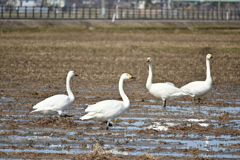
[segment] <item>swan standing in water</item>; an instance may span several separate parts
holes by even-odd
[[[146,84],[146,87],[150,93],[154,96],[163,100],[163,107],[166,107],[166,101],[182,97],[183,96],[188,95],[188,94],[184,92],[180,89],[174,86],[174,84],[169,82],[163,83],[152,83],[152,59],[150,58],[148,58],[147,61],[149,64],[149,73]]]
[[[198,103],[200,103],[200,97],[206,94],[211,90],[212,84],[212,80],[210,70],[210,59],[213,58],[211,54],[208,54],[206,57],[206,80],[204,81],[197,81],[191,82],[180,88],[185,92],[188,93],[192,98],[192,102],[194,102],[194,98],[197,97],[198,99]]]
[[[73,72],[75,71],[69,71],[66,80],[66,87],[68,95],[58,94],[60,95],[55,95],[44,100],[38,103],[32,108],[36,110],[33,110],[31,113],[37,112],[38,113],[49,115],[53,115],[57,113],[62,117],[71,117],[74,115],[62,115],[63,110],[67,109],[74,101],[74,96],[70,88],[70,81],[71,77],[75,76],[79,76]]]
[[[120,78],[119,83],[119,91],[123,101],[113,100],[107,100],[101,101],[95,104],[91,105],[88,106],[85,111],[87,114],[80,118],[82,120],[90,120],[90,119],[107,123],[106,126],[107,131],[110,121],[117,117],[121,116],[122,114],[126,112],[130,105],[130,101],[124,92],[123,88],[123,84],[124,80],[129,79],[134,79],[136,78],[130,75],[131,74],[123,73]]]

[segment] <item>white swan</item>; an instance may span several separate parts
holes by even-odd
[[[110,121],[117,117],[121,116],[129,107],[130,105],[130,101],[124,92],[123,88],[123,84],[124,80],[129,79],[134,79],[136,78],[130,75],[131,74],[123,73],[120,78],[119,83],[119,91],[123,101],[113,100],[107,100],[101,101],[95,104],[91,105],[88,106],[85,111],[88,113],[79,119],[84,120],[90,120],[90,119],[107,123],[106,128],[107,130],[110,122]]]
[[[212,84],[212,80],[210,70],[210,59],[213,58],[211,54],[208,54],[206,57],[206,80],[204,81],[197,81],[191,82],[180,88],[185,92],[188,93],[192,98],[192,102],[194,102],[194,98],[197,97],[198,99],[198,103],[200,103],[200,97],[206,94],[211,90]]]
[[[147,61],[149,64],[149,73],[146,84],[146,87],[150,93],[154,96],[163,100],[163,107],[166,107],[166,101],[182,97],[183,96],[188,95],[188,94],[184,92],[180,89],[174,86],[174,84],[169,82],[163,83],[152,83],[152,59],[150,58],[148,58]]]
[[[61,94],[52,96],[38,103],[32,108],[36,110],[33,110],[31,113],[37,112],[38,113],[49,115],[53,115],[57,113],[62,117],[72,117],[69,115],[62,115],[63,110],[67,109],[74,101],[74,96],[70,88],[70,81],[71,77],[75,76],[79,76],[76,74],[74,74],[74,71],[69,71],[66,80],[66,87],[68,95],[69,96]]]

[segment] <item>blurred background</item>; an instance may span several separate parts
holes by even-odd
[[[236,9],[240,8],[240,0],[120,0],[122,1],[116,0],[0,0],[0,5],[9,6],[33,6],[38,7],[36,6],[53,7],[77,7],[98,8],[102,7],[111,8],[115,7],[118,2],[120,8],[126,8],[145,9],[150,8],[175,8],[179,9],[182,8],[191,9],[195,8],[200,9],[218,9],[219,6],[222,9]]]

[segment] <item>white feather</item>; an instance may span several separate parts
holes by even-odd
[[[56,112],[60,112],[68,108],[73,102],[69,97],[70,96],[64,95],[55,95],[53,96],[48,98],[38,103],[33,107],[34,111],[30,112],[32,113],[37,112],[44,114],[52,115],[56,113]]]
[[[148,78],[146,83],[146,87],[151,94],[156,97],[162,99],[164,103],[164,108],[166,104],[164,101],[169,100],[171,100],[182,97],[182,96],[189,95],[183,91],[175,86],[174,84],[169,82],[163,83],[152,83],[152,59],[150,58],[149,57],[147,61],[149,64],[149,73]]]
[[[212,86],[212,81],[210,69],[210,59],[212,58],[211,54],[208,54],[206,57],[206,69],[207,67],[206,71],[207,73],[206,80],[204,81],[197,81],[191,82],[180,88],[185,92],[187,93],[192,97],[198,97],[198,98],[206,94],[211,90]]]
[[[148,89],[150,93],[154,96],[158,98],[161,98],[163,100],[171,100],[182,97],[182,96],[187,95],[188,95],[188,94],[184,92],[180,89],[176,87],[175,86],[168,83],[154,83],[156,84],[152,84]]]
[[[85,111],[87,114],[80,118],[82,120],[87,120],[91,119],[93,120],[105,122],[109,122],[115,118],[119,117],[120,116],[124,113],[126,112],[130,105],[130,102],[123,90],[123,82],[125,79],[129,79],[133,78],[132,76],[126,73],[125,73],[121,75],[119,82],[119,91],[123,101],[113,100],[106,100],[95,103],[97,104],[89,105],[88,107]]]
[[[105,121],[110,121],[115,118],[120,116],[130,107],[124,105],[123,101],[111,100],[106,100],[97,103],[93,105],[89,105],[87,109],[84,111],[88,113],[88,114],[80,118],[82,119],[80,120],[91,119],[98,121],[107,122]]]
[[[61,95],[55,95],[48,98],[38,103],[32,108],[36,110],[34,110],[30,113],[35,113],[35,112],[43,114],[52,115],[57,113],[60,115],[61,115],[63,111],[67,109],[74,101],[74,96],[70,88],[70,81],[71,77],[76,76],[77,76],[73,71],[69,71],[66,82],[66,86],[68,94],[68,95],[69,96],[60,94]]]

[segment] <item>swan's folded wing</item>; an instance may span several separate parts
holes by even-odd
[[[85,110],[85,112],[95,112],[100,113],[100,112],[104,113],[109,111],[110,110],[115,110],[117,107],[122,105],[122,101],[112,100],[104,100],[106,101],[102,101],[95,103],[97,104],[89,105]]]
[[[167,82],[165,83],[173,86],[176,86],[174,84],[170,82]]]
[[[42,110],[59,110],[60,108],[60,111],[62,107],[68,105],[70,100],[68,96],[64,95],[57,95],[50,97],[36,104],[33,108],[33,109]]]
[[[106,100],[97,103],[93,105],[91,105],[84,111],[88,113],[84,116],[79,119],[83,120],[88,119],[93,119],[101,121],[108,121],[113,119],[121,115],[126,111],[126,107],[124,107],[123,102],[124,101],[110,100]]]
[[[85,120],[94,118],[97,113],[98,112],[89,112],[89,113],[85,115],[80,118],[81,120]]]
[[[155,93],[166,94],[172,94],[177,92],[181,92],[182,91],[178,88],[173,85],[175,84],[170,83],[166,82],[168,83],[156,83],[152,84],[151,90],[153,90],[151,91]]]
[[[184,92],[180,89],[174,86],[173,84],[169,83],[156,83],[152,85],[151,92],[154,96],[159,97],[166,99],[170,99],[170,100],[174,99],[179,98],[185,95],[189,95],[188,94]]]
[[[191,94],[196,93],[202,90],[204,85],[204,81],[193,81],[195,82],[191,82],[187,84],[186,85],[181,87],[181,90],[187,93]]]

